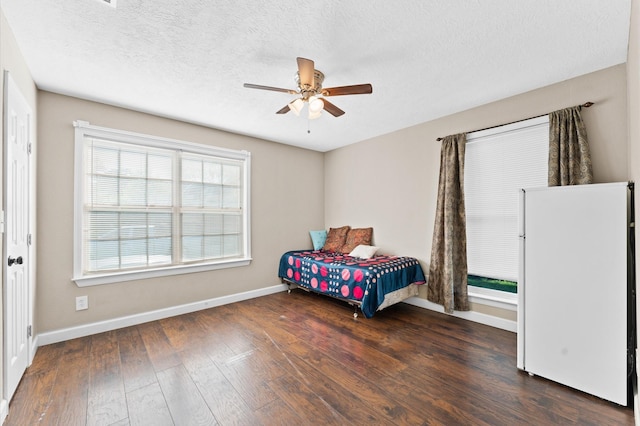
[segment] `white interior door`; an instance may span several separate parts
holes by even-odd
[[[5,148],[4,202],[5,218],[4,249],[5,258],[3,259],[4,279],[4,357],[5,397],[9,402],[29,362],[29,347],[30,335],[28,328],[30,324],[29,299],[30,280],[29,271],[29,202],[30,198],[29,165],[31,111],[26,101],[9,74],[5,72],[4,144]]]

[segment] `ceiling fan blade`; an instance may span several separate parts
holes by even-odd
[[[285,114],[289,112],[290,110],[289,105],[284,105],[286,106],[275,113],[277,114]]]
[[[345,114],[345,112],[327,100],[326,99],[322,99],[324,104],[324,109],[335,117],[338,117],[344,114]]]
[[[256,84],[244,83],[243,87],[248,88],[265,90],[281,92],[292,94],[297,94],[296,90],[280,88],[269,86],[258,85]]]
[[[299,76],[300,84],[301,88],[305,86],[314,87],[314,62],[309,59],[298,57],[297,60]]]
[[[373,89],[371,84],[358,84],[360,85],[340,86],[341,87],[326,88],[322,89],[322,95],[325,96],[352,95],[355,94],[368,94],[372,93]]]

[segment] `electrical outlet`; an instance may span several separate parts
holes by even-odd
[[[80,296],[76,297],[76,311],[89,309],[88,308],[88,296],[84,295],[86,296]]]

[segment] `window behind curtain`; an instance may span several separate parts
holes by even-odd
[[[114,276],[108,282],[145,277],[134,274],[143,271],[155,271],[155,276],[189,271],[188,266],[213,266],[217,265],[234,266],[234,260],[245,264],[249,257],[248,200],[248,153],[221,149],[90,126],[86,123],[77,124],[76,153],[82,159],[76,163],[76,248],[74,273],[76,282],[91,281],[91,276]],[[127,278],[127,273],[134,273],[133,277]]]
[[[544,116],[467,135],[465,162],[465,200],[467,227],[467,247],[469,284],[485,287],[491,287],[484,278],[507,281],[516,283],[518,275],[518,256],[519,250],[518,225],[519,192],[522,188],[547,186],[548,138],[548,117]]]

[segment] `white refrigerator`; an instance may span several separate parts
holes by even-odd
[[[518,286],[518,335],[517,368],[622,405],[628,405],[629,377],[634,351],[631,332],[635,322],[633,293],[629,290],[633,284],[628,276],[630,241],[629,201],[633,191],[633,183],[617,183],[526,189],[522,190],[520,208],[520,270]]]

